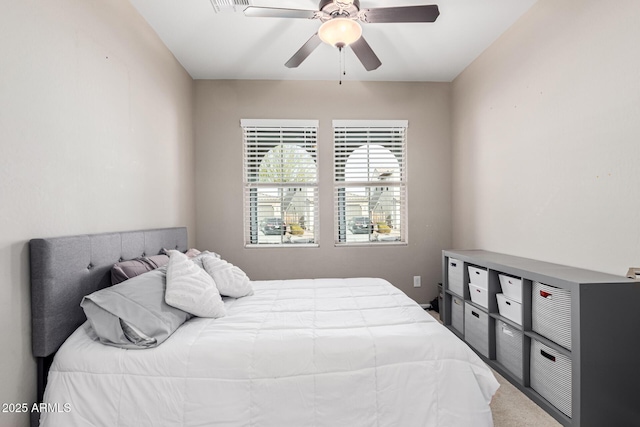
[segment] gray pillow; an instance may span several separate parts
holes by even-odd
[[[105,344],[123,348],[136,349],[155,347],[163,342],[181,325],[192,317],[192,315],[174,307],[167,305],[165,301],[166,275],[166,267],[163,267],[135,277],[117,285],[100,290],[84,297],[81,304],[89,323],[101,342]]]
[[[124,281],[142,274],[160,267],[167,264],[170,258],[167,255],[162,254],[148,257],[143,257],[131,260],[124,261],[114,264],[111,270],[111,281],[112,285],[118,284]]]

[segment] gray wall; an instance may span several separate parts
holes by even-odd
[[[35,364],[31,355],[30,292],[27,240],[37,237],[183,225],[195,230],[193,118],[193,81],[127,0],[93,1],[59,0],[55,1],[3,1],[0,15],[0,52],[2,57],[0,87],[0,325],[0,403],[31,403],[36,399]],[[0,413],[0,426],[27,426],[29,418],[25,415]]]
[[[630,0],[603,3],[595,0],[539,0],[525,15],[454,80],[452,91],[453,190],[453,243],[456,248],[480,248],[623,275],[629,266],[640,266],[640,166],[640,57],[638,53],[640,1]]]
[[[223,81],[196,81],[196,130],[197,224],[198,246],[219,252],[231,262],[241,267],[253,279],[373,276],[384,277],[419,302],[426,303],[436,296],[436,284],[441,279],[440,251],[451,246],[450,215],[451,211],[449,110],[450,88],[449,83],[421,83],[339,82]],[[243,240],[242,141],[240,122],[241,118],[319,119],[320,248],[297,248],[245,249]],[[409,245],[400,247],[335,247],[333,234],[332,119],[408,119],[408,197]],[[415,274],[422,276],[423,288],[413,288],[412,278]]]

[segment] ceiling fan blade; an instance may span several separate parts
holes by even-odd
[[[246,17],[264,17],[287,18],[301,18],[312,19],[316,18],[318,11],[312,10],[291,9],[250,6],[243,10]]]
[[[439,9],[437,5],[422,5],[418,6],[391,7],[383,8],[364,9],[361,11],[362,21],[370,23],[391,23],[414,22],[434,22],[439,15]]]
[[[371,71],[377,69],[381,64],[381,62],[364,38],[365,37],[361,37],[355,42],[350,44],[351,48],[356,55],[367,71]]]
[[[289,68],[296,68],[319,46],[322,42],[317,32],[286,62],[285,66]]]

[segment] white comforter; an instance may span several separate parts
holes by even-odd
[[[41,426],[253,426],[257,427],[418,426],[492,426],[492,417],[488,404],[499,385],[490,370],[467,346],[399,290],[382,279],[360,278],[253,282],[255,295],[226,301],[227,316],[219,319],[194,318],[183,325],[165,342],[155,349],[127,350],[106,346],[89,338],[85,325],[77,330],[59,350],[49,375],[44,401],[60,411],[42,413]]]

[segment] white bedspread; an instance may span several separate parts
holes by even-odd
[[[106,346],[89,338],[85,326],[78,329],[59,350],[49,375],[44,402],[59,404],[60,412],[42,413],[42,426],[132,426],[253,426],[257,427],[418,426],[493,426],[489,403],[499,385],[490,370],[468,347],[403,293],[383,279],[360,278],[252,282],[256,294],[243,298],[226,300],[227,316],[219,319],[194,318],[183,325],[164,343],[153,349],[127,350]]]

